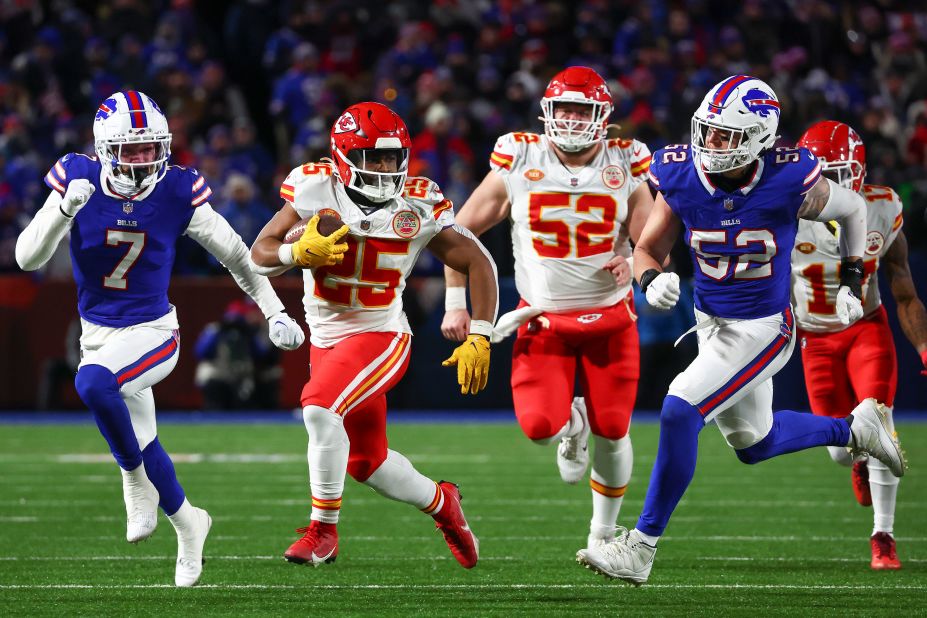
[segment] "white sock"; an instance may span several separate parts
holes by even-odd
[[[647,544],[655,547],[660,539],[660,535],[656,536],[650,535],[644,533],[637,529],[639,535]]]
[[[633,451],[630,436],[627,435],[618,440],[611,440],[598,436],[593,436],[594,448],[590,481],[593,511],[589,535],[601,538],[614,535],[617,520],[626,488],[630,478],[633,464]]]
[[[194,521],[194,508],[185,497],[182,504],[174,514],[167,516],[177,532],[178,536],[182,536],[191,529]]]
[[[900,479],[894,476],[883,463],[874,458],[869,458],[868,463],[870,491],[872,496],[872,503],[874,519],[873,533],[882,532],[893,533],[893,527],[897,494]]]
[[[342,417],[327,409],[319,406],[310,405],[305,407],[303,412],[304,420],[308,433],[308,449],[307,453],[312,501],[311,519],[325,523],[337,524],[339,517],[350,446],[348,437],[344,429]]]
[[[576,410],[574,406],[571,406],[571,411],[570,418],[558,432],[549,438],[534,439],[533,442],[540,445],[545,445],[558,442],[565,437],[572,437],[578,435],[584,428],[583,416]],[[585,403],[583,397],[575,397],[573,402],[583,406],[585,409]]]
[[[854,461],[853,455],[848,451],[846,447],[839,447],[829,446],[826,447],[831,458],[834,461],[840,465],[849,467],[853,465]]]
[[[412,505],[428,514],[433,514],[438,512],[443,504],[443,494],[436,482],[418,472],[407,458],[399,452],[389,449],[386,460],[363,482],[385,497]]]

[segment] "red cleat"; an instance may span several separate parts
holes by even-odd
[[[869,483],[869,474],[866,460],[854,462],[852,467],[851,478],[852,487],[857,501],[861,506],[868,507],[872,505],[872,498]]]
[[[444,496],[444,503],[439,513],[434,516],[436,523],[436,528],[442,532],[448,546],[456,560],[465,568],[469,569],[474,567],[478,561],[479,551],[479,541],[469,528],[460,504],[461,498],[457,485],[446,481],[440,481],[438,484]]]
[[[872,553],[871,568],[875,570],[897,570],[901,569],[901,564],[897,556],[895,540],[889,533],[883,532],[878,532],[871,537],[870,541]]]
[[[292,544],[284,554],[286,560],[294,563],[315,566],[332,563],[336,560],[338,553],[338,538],[336,525],[312,520],[309,526],[295,530],[304,536]]]

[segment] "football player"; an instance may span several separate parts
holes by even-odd
[[[904,474],[904,458],[882,404],[867,398],[844,419],[772,410],[772,376],[787,362],[794,346],[794,321],[790,301],[790,257],[800,218],[822,221],[837,220],[842,229],[839,252],[842,265],[840,284],[835,300],[835,313],[845,325],[864,315],[861,303],[862,257],[865,247],[865,203],[861,196],[821,176],[820,162],[805,148],[774,148],[780,108],[776,95],[765,82],[746,75],[734,75],[711,88],[692,118],[692,145],[671,145],[655,153],[649,180],[660,193],[634,253],[634,270],[648,303],[657,308],[672,308],[679,298],[679,275],[662,271],[661,264],[675,241],[681,222],[694,264],[698,356],[671,384],[661,412],[658,450],[642,513],[635,528],[608,545],[579,551],[577,561],[607,576],[640,585],[649,579],[658,540],[695,472],[699,432],[713,420],[742,463],[755,464],[775,456],[816,446],[848,447],[881,460],[896,477]]]
[[[44,205],[17,239],[16,260],[22,269],[32,271],[45,264],[68,231],[82,330],[80,342],[82,358],[75,380],[77,392],[91,411],[121,470],[127,515],[127,540],[133,544],[148,538],[155,531],[159,504],[177,531],[178,545],[175,585],[192,587],[201,576],[203,546],[212,523],[207,511],[190,505],[176,477],[173,464],[158,439],[152,387],[166,377],[177,363],[180,341],[177,314],[167,295],[177,239],[185,234],[197,241],[229,269],[239,286],[254,299],[269,322],[272,342],[282,349],[296,349],[305,338],[300,326],[284,312],[284,307],[265,277],[255,275],[249,267],[248,249],[227,221],[212,209],[208,200],[213,191],[195,169],[169,165],[171,137],[167,120],[153,100],[142,92],[131,90],[114,93],[100,105],[93,124],[96,157],[72,153],[59,159],[44,178],[51,191]]]
[[[280,187],[284,205],[264,228],[252,248],[253,269],[273,275],[295,266],[304,269],[306,319],[310,329],[311,376],[300,397],[308,436],[311,512],[309,525],[296,531],[303,535],[286,550],[284,557],[291,562],[311,565],[333,562],[338,554],[338,522],[346,473],[388,498],[408,503],[434,518],[456,560],[465,568],[472,568],[478,560],[478,540],[467,525],[456,484],[436,482],[418,472],[404,455],[388,448],[386,433],[386,393],[402,378],[409,360],[411,331],[400,301],[405,283],[421,251],[426,247],[446,264],[469,275],[473,281],[475,316],[466,339],[443,364],[456,367],[461,392],[475,394],[486,386],[490,355],[490,335],[497,308],[496,266],[480,243],[465,229],[455,224],[452,204],[431,179],[407,176],[411,140],[403,120],[386,106],[366,101],[347,108],[331,129],[331,160],[306,164],[293,170]],[[319,214],[339,216],[344,225],[326,237],[318,231]],[[283,242],[289,229],[305,217],[312,217],[297,242]]]
[[[572,66],[553,76],[541,101],[545,135],[513,132],[499,137],[490,158],[490,171],[457,215],[457,222],[479,235],[505,219],[511,219],[517,290],[521,298],[517,309],[501,317],[494,333],[497,340],[516,330],[511,381],[516,417],[525,436],[541,445],[558,442],[557,463],[562,480],[573,485],[584,478],[590,459],[587,444],[591,433],[594,444],[591,477],[592,516],[587,541],[589,547],[614,540],[618,513],[632,471],[633,455],[628,429],[636,396],[639,373],[639,343],[630,282],[628,234],[636,242],[654,202],[645,180],[651,157],[646,145],[631,139],[606,139],[606,126],[613,102],[605,80],[589,67]],[[466,279],[460,272],[446,268],[446,312],[441,329],[448,339],[464,340],[470,321],[465,298]],[[582,396],[574,398],[577,378]]]
[[[890,187],[865,184],[865,147],[859,135],[847,124],[824,120],[808,128],[797,144],[808,149],[821,161],[822,174],[847,189],[861,193],[867,204],[866,237],[861,286],[864,316],[852,325],[843,324],[836,315],[835,299],[840,283],[839,239],[841,230],[835,222],[801,221],[792,255],[792,289],[805,379],[813,414],[842,418],[857,403],[871,397],[885,404],[889,422],[897,384],[897,362],[892,334],[879,292],[877,276],[881,263],[897,306],[897,315],[903,329],[927,368],[927,313],[916,292],[907,259],[907,242],[902,229],[902,202]],[[853,457],[845,448],[827,447],[834,462],[852,467],[851,478],[856,499],[861,505],[874,507],[874,525],[871,539],[871,569],[901,569],[893,534],[894,512],[899,481],[879,459]]]

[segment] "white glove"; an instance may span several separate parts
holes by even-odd
[[[294,350],[300,347],[304,341],[305,337],[304,333],[300,325],[283,311],[274,315],[268,319],[269,329],[269,337],[274,345],[278,348],[285,350]]]
[[[89,200],[95,190],[94,186],[88,179],[75,179],[69,183],[66,192],[60,205],[61,210],[69,217],[74,217],[79,211]]]
[[[842,324],[848,325],[856,321],[862,317],[864,313],[860,299],[855,297],[848,286],[841,286],[838,290],[836,301],[836,313]]]
[[[646,290],[646,300],[653,308],[664,310],[668,310],[674,307],[680,296],[680,281],[679,276],[675,273],[662,272],[652,280]]]
[[[526,306],[506,313],[499,317],[493,329],[490,339],[491,343],[497,343],[505,339],[526,322],[544,312],[536,307]]]

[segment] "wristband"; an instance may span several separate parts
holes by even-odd
[[[649,269],[643,273],[640,278],[639,283],[642,292],[646,294],[647,289],[654,279],[662,273],[656,269]]]
[[[471,320],[469,334],[481,335],[489,339],[491,335],[493,327],[490,322],[482,320]]]
[[[282,243],[278,249],[278,259],[282,265],[291,265],[295,263],[292,251],[292,243]]]
[[[445,311],[460,310],[467,310],[466,293],[466,287],[446,287],[445,304]]]
[[[59,210],[64,217],[68,219],[73,219],[74,215],[69,214],[63,209],[61,204],[59,204]]]
[[[862,293],[861,284],[864,273],[863,260],[859,259],[852,261],[845,259],[841,261],[840,274],[840,285],[848,287],[853,295],[860,300],[862,299]]]

